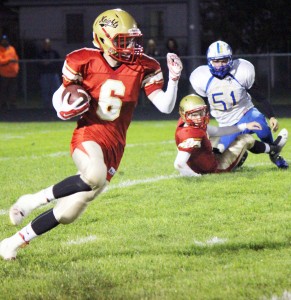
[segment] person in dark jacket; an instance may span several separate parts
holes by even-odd
[[[51,40],[48,38],[46,38],[43,43],[42,49],[38,56],[41,61],[39,64],[40,78],[41,95],[42,99],[42,105],[46,108],[53,108],[51,102],[52,104],[52,97],[54,93],[59,87],[61,83],[60,76],[59,77],[60,71],[60,65],[58,61],[57,61],[60,57],[59,53],[51,47]]]

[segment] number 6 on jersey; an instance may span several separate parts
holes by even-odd
[[[119,117],[122,104],[120,97],[123,97],[125,94],[125,87],[122,81],[110,79],[108,79],[102,86],[100,92],[99,100],[98,103],[97,114],[102,120],[109,121],[113,121]]]

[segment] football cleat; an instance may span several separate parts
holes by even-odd
[[[0,256],[5,260],[12,260],[16,259],[17,252],[17,248],[13,247],[10,246],[9,242],[9,238],[5,239],[0,243]]]
[[[288,139],[288,133],[287,129],[283,128],[279,133],[278,136],[271,147],[271,150],[269,155],[270,159],[278,168],[283,169],[287,169],[289,166],[288,162],[280,155],[280,153],[285,145]]]
[[[32,204],[34,200],[34,195],[30,194],[26,194],[28,195],[21,196],[14,205],[10,208],[9,213],[10,220],[13,225],[17,225],[21,224],[21,223],[25,217],[29,215],[33,209],[31,206],[31,202]]]
[[[278,168],[283,169],[287,169],[289,168],[289,164],[288,163],[282,156],[278,155],[277,157],[273,158],[270,157],[271,160]]]
[[[10,237],[5,239],[0,242],[0,256],[5,260],[15,260],[17,255],[17,251],[20,247],[25,246],[28,244],[28,243],[23,240],[22,236],[18,233]]]
[[[246,151],[241,158],[239,162],[236,167],[237,168],[242,167],[242,166],[246,160],[248,156],[248,151]]]

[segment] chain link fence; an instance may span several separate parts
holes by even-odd
[[[234,58],[243,58],[248,60],[253,63],[256,69],[256,79],[269,100],[274,106],[279,105],[291,105],[291,99],[290,95],[291,87],[291,54],[272,54],[262,55],[246,55],[234,56]],[[20,60],[20,72],[18,78],[19,82],[18,91],[18,108],[43,108],[42,105],[40,89],[40,75],[38,66],[41,61],[34,59],[28,60]],[[184,69],[179,84],[178,100],[186,95],[193,92],[192,88],[189,82],[189,77],[194,68],[206,63],[205,56],[195,56],[191,57],[187,56],[181,56],[184,65]],[[168,72],[165,57],[158,57],[157,59],[160,63],[163,70],[166,84],[168,77]],[[142,92],[138,104],[145,107],[151,105]],[[53,61],[58,64],[60,77],[63,63],[63,59]]]

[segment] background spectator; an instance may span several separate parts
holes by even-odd
[[[19,58],[17,53],[14,47],[10,45],[9,41],[6,35],[2,35],[0,43],[0,109],[11,108],[16,108],[17,92],[17,78],[19,71]]]
[[[158,51],[156,43],[154,39],[149,39],[146,46],[145,53],[148,55],[152,57],[156,57],[160,56],[159,49]]]
[[[60,76],[61,70],[60,63],[55,61],[61,57],[58,52],[51,47],[51,40],[48,38],[46,38],[43,43],[41,52],[39,53],[38,58],[44,61],[39,64],[40,76],[40,83],[41,91],[42,103],[44,107],[52,108],[52,97],[54,92],[58,89],[61,84]]]
[[[178,49],[179,47],[177,41],[173,38],[169,38],[166,43],[166,52],[174,53],[178,55],[179,57],[179,49]]]

